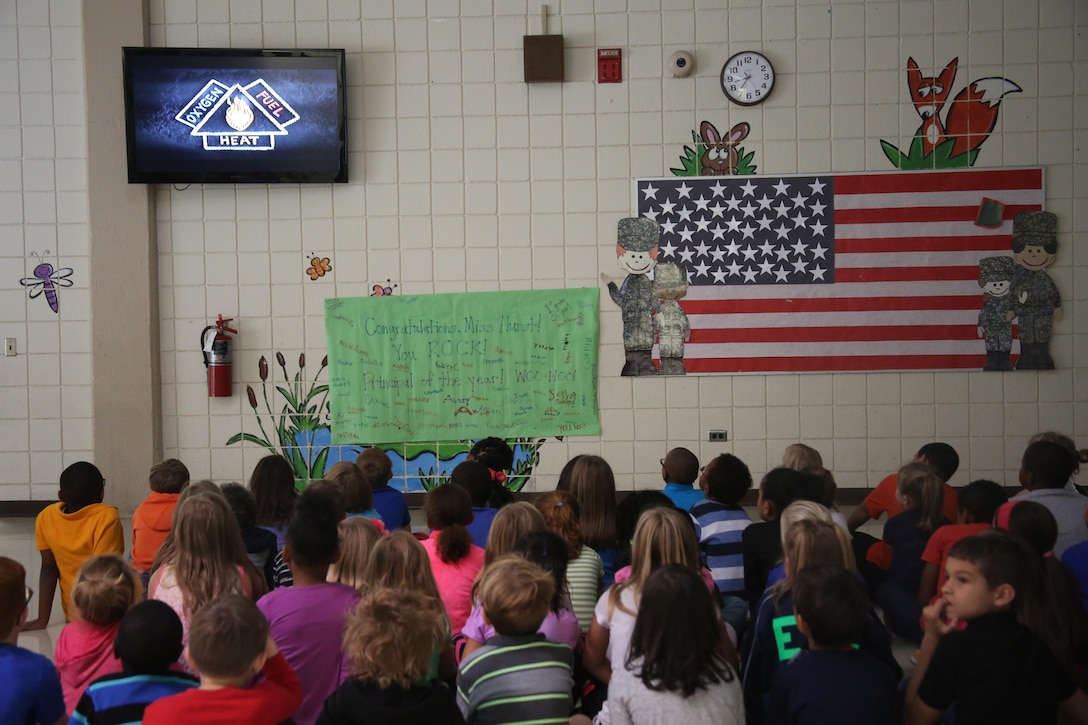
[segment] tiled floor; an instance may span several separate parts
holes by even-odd
[[[28,570],[27,583],[36,590],[40,568],[40,557],[34,546],[34,518],[0,518],[0,555],[15,559],[24,565]],[[55,597],[50,624],[45,630],[21,633],[19,640],[21,646],[52,658],[57,638],[65,623],[58,592]],[[897,639],[894,646],[894,653],[907,673],[910,668],[909,658],[914,648]],[[881,523],[871,521],[860,529],[874,536],[881,537],[883,527]],[[131,546],[131,521],[124,519],[126,543]],[[31,618],[37,614],[37,592],[30,605]],[[417,512],[413,512],[413,525],[417,524]],[[748,513],[755,516],[754,510]]]

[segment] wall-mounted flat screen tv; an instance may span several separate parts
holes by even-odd
[[[345,53],[343,49],[246,49],[146,48],[124,47],[123,63],[129,183],[342,183],[348,181],[345,89]]]

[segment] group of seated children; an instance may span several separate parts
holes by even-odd
[[[104,478],[91,463],[72,464],[60,477],[60,502],[42,511],[35,530],[42,561],[37,618],[28,619],[32,593],[22,564],[0,556],[0,722],[25,723],[281,723],[598,723],[919,723],[1088,722],[1088,614],[1088,498],[1065,487],[1086,457],[1066,437],[1042,433],[1024,452],[1019,482],[1026,492],[1008,501],[1003,487],[987,480],[951,488],[959,457],[947,444],[928,444],[846,519],[834,509],[835,481],[815,449],[796,443],[759,483],[754,523],[740,504],[755,482],[747,466],[733,454],[719,454],[703,466],[687,448],[672,449],[661,461],[664,491],[639,491],[618,500],[613,469],[598,455],[577,456],[564,467],[556,490],[516,504],[504,484],[514,454],[501,438],[480,441],[446,484],[426,492],[423,511],[429,534],[413,534],[403,496],[388,486],[393,470],[385,452],[371,448],[298,494],[287,460],[272,455],[259,462],[247,487],[189,481],[184,465],[172,459],[152,467],[149,496],[133,516],[134,542],[128,562],[116,508],[103,504]],[[20,631],[47,626],[57,584],[68,623],[58,638],[54,662],[15,646]],[[908,681],[892,653],[890,631],[918,647]],[[887,513],[882,540],[857,531],[864,522]]]

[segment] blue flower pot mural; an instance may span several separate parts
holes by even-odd
[[[287,383],[280,385],[269,382],[269,363],[262,355],[257,368],[261,381],[260,397],[252,386],[246,386],[248,401],[256,416],[262,436],[240,432],[230,438],[227,445],[244,442],[256,443],[272,453],[284,456],[293,466],[297,483],[301,489],[310,481],[322,478],[329,468],[340,461],[354,461],[366,444],[333,446],[331,442],[331,430],[328,424],[328,386],[317,382],[329,363],[326,356],[312,382],[305,380],[305,354],[300,355],[298,373],[288,374],[285,357],[277,351],[275,358]],[[406,492],[422,492],[442,484],[456,466],[465,461],[474,440],[428,443],[410,443],[382,447],[393,462],[392,486]],[[514,451],[514,465],[506,482],[506,487],[516,492],[525,486],[539,460],[539,450],[545,438],[518,438],[506,440]]]

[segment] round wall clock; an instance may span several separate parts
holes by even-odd
[[[731,56],[722,67],[720,79],[723,92],[730,101],[743,106],[752,106],[765,101],[773,89],[775,81],[775,72],[771,63],[762,53],[755,51],[742,51]]]

